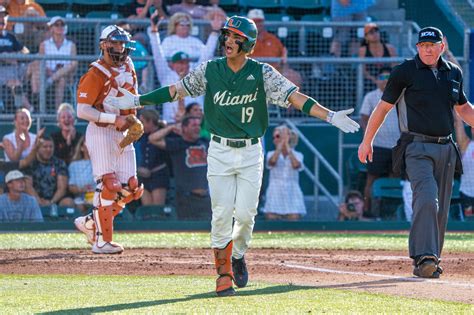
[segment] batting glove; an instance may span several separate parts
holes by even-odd
[[[114,107],[121,110],[139,108],[140,104],[139,99],[140,95],[136,95],[125,89],[120,87],[118,87],[119,93],[120,91],[123,95],[124,96],[116,97],[118,96],[114,97],[109,96],[104,100],[104,104],[107,105]]]
[[[328,113],[327,120],[329,123],[346,133],[353,133],[358,131],[360,127],[358,123],[347,116],[355,110],[353,108],[349,109],[348,109],[335,112],[331,111]]]

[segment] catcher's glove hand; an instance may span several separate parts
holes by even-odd
[[[144,132],[143,125],[140,120],[137,119],[136,116],[132,115],[128,115],[127,117],[126,115],[126,120],[129,126],[127,130],[127,134],[126,135],[119,144],[120,148],[124,148],[133,142],[138,140],[143,134]]]

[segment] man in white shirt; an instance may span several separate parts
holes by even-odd
[[[373,161],[367,164],[367,181],[364,189],[365,205],[364,211],[369,213],[372,216],[380,216],[378,209],[370,209],[371,201],[371,191],[373,182],[378,178],[390,176],[392,172],[392,157],[391,148],[395,146],[400,134],[396,110],[391,110],[378,132],[374,140],[373,146],[374,150],[373,157]],[[377,89],[367,93],[364,98],[360,111],[361,119],[361,127],[365,130],[368,121],[371,114],[374,110],[381,98],[391,71],[391,68],[381,68],[376,79]]]
[[[151,26],[149,29],[149,35],[154,61],[156,73],[161,85],[166,86],[181,80],[195,66],[214,57],[214,54],[218,40],[218,32],[222,24],[218,19],[211,21],[213,32],[210,34],[206,44],[200,53],[198,62],[193,62],[192,58],[186,50],[190,48],[185,46],[185,41],[175,43],[177,44],[173,49],[173,53],[169,61],[166,57],[165,51],[158,32],[159,24],[153,22],[154,13],[151,18]],[[183,100],[163,104],[162,119],[169,123],[176,123],[176,116],[181,117],[184,112],[186,106],[192,103],[196,102],[200,104],[202,109],[204,101],[204,96],[194,98],[187,95]]]

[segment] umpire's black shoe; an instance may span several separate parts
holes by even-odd
[[[232,257],[232,268],[234,276],[234,281],[235,285],[239,288],[242,288],[246,286],[248,282],[248,273],[244,257],[240,259],[235,259],[237,258]]]
[[[442,272],[442,270],[438,265],[436,257],[432,256],[421,256],[417,261],[414,268],[413,273],[415,276],[425,278],[439,278],[439,277]]]

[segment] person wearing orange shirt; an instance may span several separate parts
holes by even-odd
[[[258,31],[258,35],[256,44],[253,53],[249,56],[253,58],[266,57],[274,57],[281,58],[281,63],[284,64],[287,62],[287,49],[278,38],[278,37],[274,35],[266,30],[264,25],[265,19],[264,12],[260,9],[253,9],[248,12],[248,18],[254,21],[257,27]],[[269,63],[273,66],[279,70],[280,66],[278,63]]]

